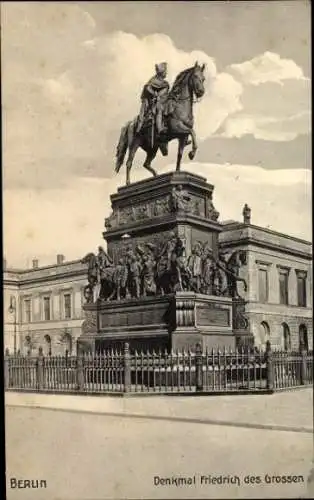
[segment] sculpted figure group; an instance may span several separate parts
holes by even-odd
[[[132,244],[127,247],[124,255],[115,265],[103,248],[99,247],[97,256],[90,252],[82,259],[82,263],[88,264],[88,271],[87,275],[88,283],[84,290],[85,300],[90,303],[100,299],[109,301],[173,293],[177,291],[192,291],[209,295],[216,295],[240,298],[237,287],[237,282],[242,281],[246,292],[246,281],[238,275],[241,265],[245,264],[246,256],[244,251],[235,251],[227,260],[223,252],[219,254],[218,259],[214,258],[212,251],[207,243],[197,242],[192,249],[191,255],[187,258],[184,241],[172,232],[169,239],[160,246],[151,243],[139,244],[133,249]]]

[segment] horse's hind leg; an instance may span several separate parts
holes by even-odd
[[[137,139],[130,130],[129,135],[129,145],[130,143],[128,157],[126,163],[126,184],[129,185],[130,183],[130,173],[135,155],[136,152],[139,146],[139,144]]]
[[[186,137],[185,135],[181,135],[178,141],[178,149],[176,167],[176,171],[180,171],[181,162],[185,145]]]

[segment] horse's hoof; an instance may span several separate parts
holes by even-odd
[[[195,156],[195,152],[194,151],[190,151],[188,154],[189,159],[192,160],[193,160]]]

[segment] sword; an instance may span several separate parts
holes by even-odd
[[[151,146],[153,149],[154,145],[154,130],[155,122],[155,118],[153,115],[152,119],[151,136]]]
[[[156,99],[154,99],[154,105],[152,115],[152,119],[151,136],[151,146],[153,149],[154,145],[154,136],[155,130],[154,132],[155,127],[156,111]]]

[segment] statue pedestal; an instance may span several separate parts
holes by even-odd
[[[169,240],[173,231],[184,241],[187,255],[191,254],[192,247],[197,241],[206,242],[212,249],[214,256],[217,256],[218,246],[218,234],[223,228],[217,220],[219,214],[215,210],[212,203],[212,198],[214,186],[207,183],[205,178],[186,172],[172,172],[119,188],[116,194],[111,195],[112,213],[105,221],[106,230],[103,235],[107,242],[108,252],[116,263],[120,257],[124,257],[126,247],[132,245],[134,251],[137,244],[141,245],[148,243],[159,246]],[[175,197],[179,198],[179,208],[175,207]]]
[[[130,344],[130,349],[154,349],[158,348],[177,349],[195,349],[196,343],[201,343],[203,349],[220,348],[235,348],[235,337],[232,330],[232,299],[205,295],[188,292],[177,292],[177,293],[164,296],[127,299],[116,301],[98,301],[98,303],[85,305],[84,309],[88,316],[83,325],[83,332],[79,340],[80,345],[93,349],[100,350],[115,347],[121,348],[126,341]]]
[[[217,220],[219,215],[213,205],[212,198],[214,187],[202,177],[186,172],[172,172],[119,188],[117,193],[111,195],[112,213],[105,221],[106,230],[103,235],[107,242],[107,251],[116,268],[126,266],[125,262],[131,262],[139,248],[151,248],[158,261],[169,241],[175,237],[183,243],[184,251],[183,259],[186,263],[197,245],[202,247],[203,254],[218,258],[218,236],[223,227]],[[168,292],[175,290],[171,285],[169,289],[161,287],[158,281],[158,291],[163,290],[165,294],[158,294],[151,296],[116,299],[108,301],[99,299],[95,302],[83,305],[86,316],[79,341],[82,348],[94,350],[119,347],[125,342],[129,342],[131,349],[195,349],[196,344],[200,343],[204,349],[219,348],[235,348],[234,319],[234,300],[228,297],[208,295],[186,291]],[[209,291],[215,289],[205,283],[204,289]],[[193,286],[185,283],[185,288],[191,290]],[[208,267],[206,276],[210,275],[210,267]],[[170,268],[166,266],[166,278]]]

